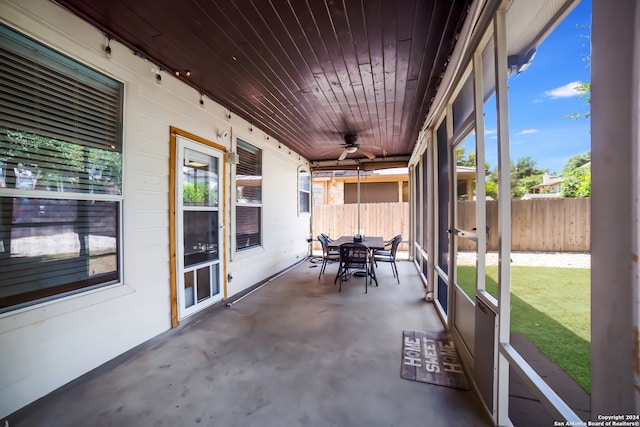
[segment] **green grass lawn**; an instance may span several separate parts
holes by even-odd
[[[511,331],[525,334],[548,358],[560,366],[590,394],[590,269],[583,269],[540,267],[525,267],[511,266]],[[467,295],[474,299],[475,282],[475,267],[467,266],[458,266],[458,283]],[[495,297],[497,294],[497,267],[490,265],[487,269],[487,291]]]

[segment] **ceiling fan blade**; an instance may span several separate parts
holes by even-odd
[[[348,153],[349,152],[345,149],[342,153],[338,159],[340,161],[344,160],[346,157]]]
[[[371,160],[375,158],[376,156],[372,153],[369,152],[362,149],[359,149],[359,152],[363,154],[369,159]]]
[[[320,156],[323,157],[331,153],[335,152],[339,149],[343,149],[340,147],[336,147],[334,148],[329,150],[321,154]]]

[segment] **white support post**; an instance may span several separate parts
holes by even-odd
[[[638,235],[639,187],[638,183],[639,83],[639,2],[635,0],[594,0],[592,8],[592,48],[591,81],[592,85],[591,120],[592,153],[591,244],[591,416],[593,420],[604,414],[619,415],[640,413],[640,353],[639,320]]]
[[[484,45],[482,43],[480,48],[473,54],[474,101],[475,126],[476,138],[476,226],[477,236],[476,283],[476,299],[480,298],[479,295],[486,295],[486,250],[487,244],[486,221],[486,187],[485,150],[484,95],[482,64],[482,50]],[[497,419],[497,389],[495,381],[496,376],[494,371],[494,381],[492,407],[488,408],[495,423]],[[487,342],[485,345],[494,345],[494,354],[499,354],[495,338],[491,343]],[[488,299],[484,296],[483,300]]]
[[[448,217],[449,243],[448,247],[449,255],[447,274],[447,290],[448,294],[447,301],[447,312],[448,328],[453,330],[454,324],[453,320],[454,318],[455,297],[454,286],[456,278],[455,263],[457,242],[456,241],[456,236],[454,232],[456,225],[455,219],[457,202],[455,197],[456,175],[456,165],[455,154],[451,142],[453,135],[453,113],[452,104],[448,103],[446,107],[446,136],[447,142],[446,146],[447,154],[447,162],[449,170],[448,175]]]
[[[632,181],[632,194],[640,196],[640,76],[640,44],[635,43],[633,54],[633,69],[632,76],[636,76],[633,81],[632,99],[636,100],[631,110],[632,126],[632,163],[631,168],[633,172]],[[640,263],[639,259],[640,253],[640,197],[636,197],[633,201],[632,212],[632,258],[633,262],[632,269],[632,280],[634,312],[633,324],[635,343],[640,342]],[[633,347],[638,349],[635,355],[634,387],[635,395],[635,414],[640,413],[640,356],[638,347]],[[640,6],[636,3],[634,33],[633,40],[640,40]]]
[[[435,149],[436,133],[435,127],[430,130],[429,140],[427,146],[427,163],[423,169],[424,173],[427,173],[427,188],[425,191],[427,199],[427,209],[423,211],[426,216],[424,223],[426,223],[428,236],[430,236],[427,243],[428,253],[428,265],[427,272],[429,284],[429,290],[432,301],[435,299],[435,290],[437,273],[435,269],[436,260],[437,236],[435,228],[435,201],[437,196],[437,192],[435,186],[435,177],[437,173]]]
[[[498,273],[498,299],[499,341],[500,345],[509,344],[510,340],[510,268],[511,246],[511,209],[509,135],[508,113],[507,54],[506,31],[506,10],[503,4],[496,13],[494,20],[495,69],[496,79],[496,97],[498,140],[498,172],[499,176],[498,213],[499,262]],[[500,353],[498,360],[497,415],[497,425],[509,425],[509,361]]]
[[[407,236],[408,244],[409,244],[408,255],[409,260],[412,261],[416,258],[414,256],[415,248],[414,244],[415,240],[415,210],[417,201],[415,185],[415,173],[416,171],[415,166],[409,166],[408,172],[409,178],[408,186],[409,196],[409,235]]]
[[[483,94],[482,51],[478,50],[473,54],[474,104],[476,143],[476,216],[477,242],[476,281],[476,289],[481,292],[486,290],[486,246],[487,242],[486,225],[486,182],[485,159],[485,134]]]

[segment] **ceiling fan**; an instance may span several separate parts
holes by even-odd
[[[375,159],[376,155],[362,148],[363,146],[357,143],[358,135],[353,133],[348,133],[344,135],[344,148],[341,154],[338,159],[340,161],[346,159],[347,155],[359,152],[365,156],[369,159]],[[381,148],[376,146],[368,145],[365,147],[375,149],[379,149]]]

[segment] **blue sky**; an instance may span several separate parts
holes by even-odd
[[[514,162],[525,156],[531,156],[540,168],[546,168],[553,172],[560,172],[563,166],[570,157],[590,151],[590,120],[583,118],[573,120],[562,117],[576,112],[583,113],[588,111],[585,100],[574,88],[578,81],[590,82],[590,70],[586,59],[590,52],[588,36],[591,18],[591,0],[583,0],[559,25],[538,48],[537,53],[530,67],[519,75],[513,75],[509,80],[509,123],[511,131],[511,157]],[[495,134],[495,111],[488,108],[486,112],[486,125],[488,134],[486,159],[490,164],[491,169],[497,166]]]

